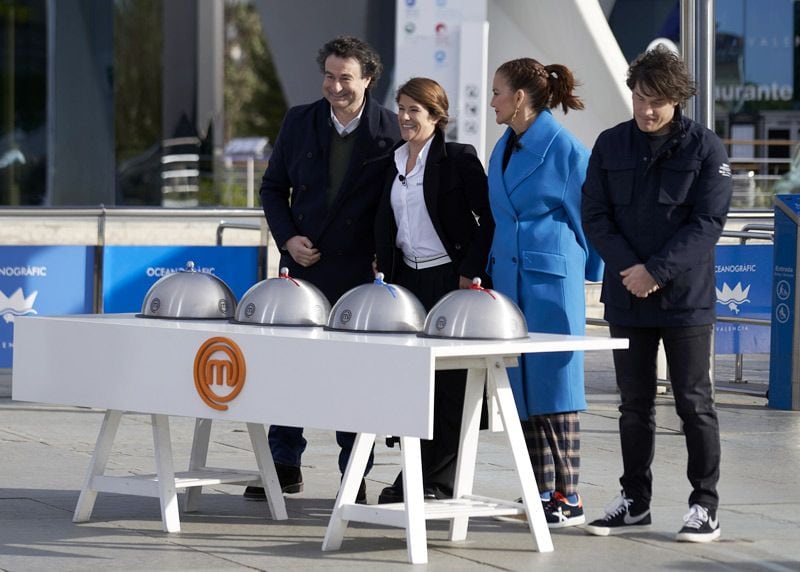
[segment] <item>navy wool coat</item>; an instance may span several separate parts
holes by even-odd
[[[348,290],[373,279],[371,266],[374,254],[374,221],[384,175],[382,158],[386,156],[400,138],[397,115],[375,102],[368,93],[350,163],[339,192],[328,209],[326,197],[331,133],[335,131],[330,118],[330,104],[323,98],[313,103],[294,107],[287,112],[262,181],[260,192],[262,204],[271,233],[280,249],[293,235],[307,236],[321,253],[321,260],[306,269],[297,263],[283,250],[280,265],[288,268],[291,276],[308,281],[320,288],[332,304]]]

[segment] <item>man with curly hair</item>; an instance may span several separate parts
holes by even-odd
[[[587,532],[601,536],[640,529],[651,524],[652,464],[655,448],[656,357],[660,340],[665,349],[677,413],[682,420],[688,454],[687,476],[692,487],[683,526],[677,534],[678,541],[709,542],[720,537],[717,485],[720,472],[720,433],[709,371],[715,308],[714,248],[724,226],[732,194],[732,180],[726,152],[717,135],[681,114],[681,107],[696,91],[683,62],[662,45],[638,57],[629,68],[627,84],[632,91],[634,118],[602,133],[593,148],[583,189],[582,220],[587,238],[606,262],[601,297],[612,337],[629,338],[629,349],[614,351],[616,377],[621,399],[619,423],[623,463],[622,492],[606,510],[606,515],[586,525]]]
[[[373,280],[372,265],[374,253],[374,221],[383,181],[383,163],[377,160],[388,154],[400,137],[396,114],[383,107],[371,97],[370,90],[380,77],[382,66],[379,55],[365,42],[352,36],[340,36],[328,42],[319,50],[317,62],[323,75],[321,100],[288,109],[262,182],[260,196],[270,231],[281,252],[280,266],[288,268],[291,276],[307,281],[319,288],[333,305],[347,290]],[[273,426],[269,430],[270,446],[283,493],[302,492],[301,456],[306,446],[302,428]],[[339,468],[344,473],[354,442],[354,433],[336,432],[340,447]],[[265,499],[263,488],[247,487],[244,498]],[[366,489],[363,480],[356,502],[366,502]]]

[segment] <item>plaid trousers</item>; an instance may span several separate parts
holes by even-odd
[[[580,465],[580,424],[578,411],[544,415],[532,416],[526,421],[522,421],[522,427],[529,455],[540,493],[558,491],[565,495],[577,493]]]

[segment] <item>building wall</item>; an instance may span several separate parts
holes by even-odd
[[[348,0],[344,2],[333,2],[329,0],[296,0],[289,2],[282,0],[254,0],[262,19],[262,26],[277,69],[288,105],[292,106],[313,101],[321,97],[321,77],[316,59],[319,48],[326,42],[340,35],[352,35],[367,40],[380,55],[385,67],[383,77],[372,89],[375,96],[382,101],[388,92],[391,79],[394,56],[394,1]]]
[[[489,0],[489,85],[494,72],[503,62],[520,57],[532,57],[544,64],[559,63],[569,67],[581,85],[575,92],[584,100],[586,107],[584,111],[572,111],[565,116],[558,110],[554,110],[555,116],[586,145],[591,147],[601,131],[618,123],[630,119],[632,115],[629,91],[625,83],[627,64],[598,3],[581,0],[564,0],[532,3],[525,0]],[[490,112],[487,128],[487,143],[490,148],[500,136],[505,128],[496,125]]]

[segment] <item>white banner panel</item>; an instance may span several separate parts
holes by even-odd
[[[487,98],[487,51],[488,41],[487,0],[397,0],[396,37],[396,56],[393,94],[397,87],[412,77],[428,77],[440,83],[446,91],[449,99],[451,120],[448,127],[447,139],[474,145],[483,160]]]

